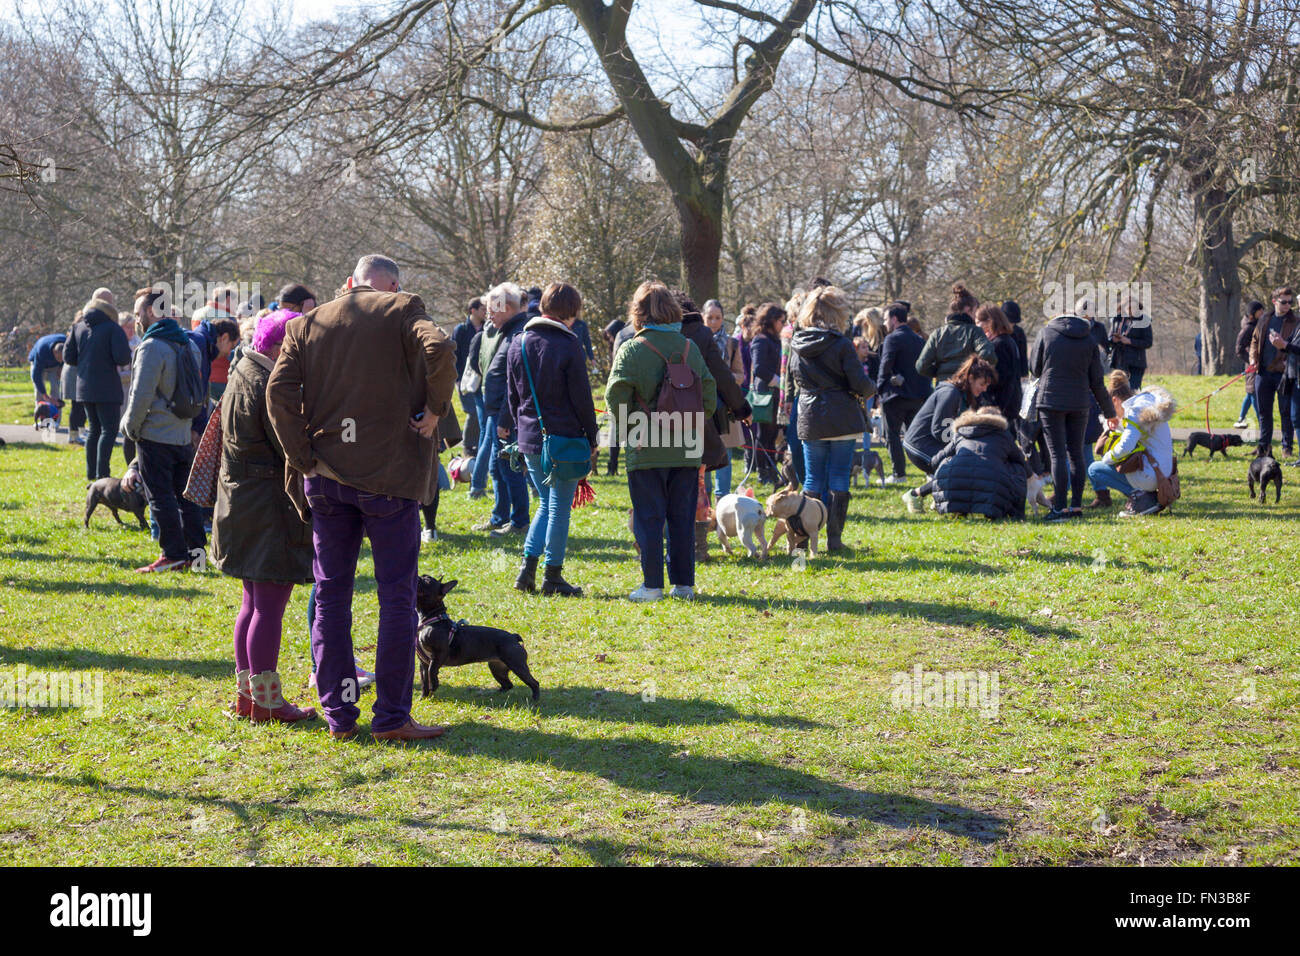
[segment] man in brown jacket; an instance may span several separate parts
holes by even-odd
[[[426,495],[435,458],[434,444],[440,418],[448,412],[455,381],[455,347],[449,338],[430,321],[420,297],[400,292],[398,266],[385,256],[362,256],[343,295],[288,323],[281,353],[267,386],[269,414],[289,468],[302,474],[313,527],[314,566],[317,594],[311,641],[320,698],[332,737],[353,737],[359,709],[351,633],[351,601],[362,532],[370,538],[380,610],[376,659],[376,692],[371,729],[377,739],[415,740],[440,736],[446,728],[421,726],[410,719],[416,632],[416,580],[420,535],[418,503]]]

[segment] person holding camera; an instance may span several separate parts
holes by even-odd
[[[1147,364],[1146,354],[1153,342],[1151,320],[1141,312],[1142,304],[1139,300],[1135,303],[1131,293],[1125,293],[1121,303],[1121,312],[1112,318],[1107,348],[1112,369],[1124,371],[1132,388],[1139,392]]]

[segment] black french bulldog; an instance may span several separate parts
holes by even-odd
[[[422,697],[427,697],[439,687],[438,674],[439,668],[486,662],[502,691],[508,691],[514,686],[508,676],[511,671],[531,689],[533,701],[539,700],[540,688],[527,667],[527,652],[519,635],[502,629],[470,625],[462,620],[453,623],[446,610],[444,598],[457,584],[457,579],[445,582],[429,575],[420,575],[417,582],[417,607],[420,615],[416,650],[420,665]]]
[[[1259,483],[1259,499],[1262,504],[1266,501],[1266,489],[1270,482],[1275,484],[1275,505],[1280,499],[1280,493],[1283,477],[1281,466],[1271,455],[1269,449],[1261,448],[1257,451],[1257,457],[1251,462],[1248,472],[1248,481],[1250,496],[1255,498],[1255,485]]]
[[[1217,452],[1226,458],[1226,447],[1242,446],[1243,442],[1241,436],[1236,434],[1213,434],[1208,432],[1198,431],[1189,434],[1183,457],[1191,455],[1195,448],[1204,447],[1209,449],[1209,460]]]
[[[101,504],[110,509],[119,524],[125,525],[118,513],[119,508],[137,516],[141,529],[148,529],[145,517],[146,500],[140,492],[128,490],[122,486],[120,478],[106,477],[88,484],[84,525],[88,528],[90,518],[97,506]]]
[[[884,477],[883,464],[879,454],[875,450],[855,451],[851,468],[852,483],[856,487],[858,483],[858,478],[865,473],[868,477],[872,471],[876,472],[880,485],[884,487]],[[866,482],[870,483],[869,477]]]

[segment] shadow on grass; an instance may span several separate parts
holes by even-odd
[[[478,725],[456,727],[436,750],[600,776],[623,789],[673,795],[691,803],[721,808],[757,806],[777,801],[847,818],[898,828],[926,826],[981,843],[991,843],[1006,837],[1006,820],[954,803],[942,803],[901,794],[848,787],[798,770],[750,761],[692,754],[672,743],[622,737],[586,739],[534,730],[514,730]],[[415,828],[429,828],[430,821],[408,818],[381,818],[352,812],[287,806],[275,801],[248,802],[133,785],[118,785],[89,772],[77,777],[44,776],[0,769],[0,777],[22,784],[45,783],[67,788],[85,788],[101,798],[107,794],[216,806],[228,810],[250,829],[250,855],[256,855],[257,833],[267,816],[291,816],[297,821],[397,824]],[[360,771],[350,773],[353,785],[375,782]],[[300,786],[294,789],[298,796],[310,795],[311,789]],[[692,813],[687,806],[670,811],[676,815]],[[250,810],[257,811],[260,818],[254,827]],[[615,844],[599,840],[605,853]],[[423,746],[410,755],[418,761]]]
[[[8,664],[26,664],[29,668],[43,670],[64,669],[122,671],[145,673],[174,673],[207,678],[227,678],[233,671],[232,660],[159,658],[105,652],[83,648],[35,648],[0,645],[0,660]]]
[[[61,554],[23,550],[0,550],[0,560],[34,561],[54,563],[68,562],[94,564],[114,565],[124,570],[132,569],[140,564],[138,560],[134,561],[120,557],[66,553]],[[131,528],[136,534],[140,534],[140,528]],[[147,535],[147,528],[143,531]]]
[[[181,597],[209,597],[208,591],[180,584],[171,585],[157,584],[150,580],[122,582],[54,581],[38,578],[3,576],[5,587],[40,594],[70,594],[91,593],[113,598],[130,597],[164,598]],[[173,578],[180,576],[178,572],[170,572]],[[156,579],[159,575],[147,575],[151,579]]]
[[[744,713],[729,705],[700,698],[674,698],[658,695],[649,703],[638,693],[629,693],[592,686],[561,686],[552,688],[543,686],[541,700],[536,706],[540,714],[547,717],[564,716],[632,724],[699,726],[716,724],[743,723],[808,730],[828,728],[827,724],[794,715],[778,714]],[[443,682],[431,698],[463,703],[478,707],[494,704],[501,707],[515,707],[525,693],[515,696],[500,692],[497,687],[450,686]],[[448,672],[444,670],[441,675],[444,681]],[[489,676],[483,667],[483,677]]]
[[[1032,634],[1053,636],[1066,640],[1079,640],[1084,636],[1064,626],[1050,626],[1035,620],[999,612],[994,609],[887,598],[873,598],[868,601],[831,600],[819,601],[794,598],[762,598],[737,595],[700,594],[694,599],[698,602],[726,606],[746,606],[758,611],[771,609],[794,610],[815,613],[838,613],[864,615],[894,615],[921,619],[938,623],[1010,630],[1019,627]]]

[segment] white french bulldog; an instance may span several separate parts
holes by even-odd
[[[766,517],[762,504],[755,499],[747,496],[732,493],[720,498],[715,508],[715,525],[720,544],[728,554],[732,553],[729,539],[740,538],[751,557],[768,558],[765,530]],[[754,542],[754,531],[757,531],[757,548]]]

